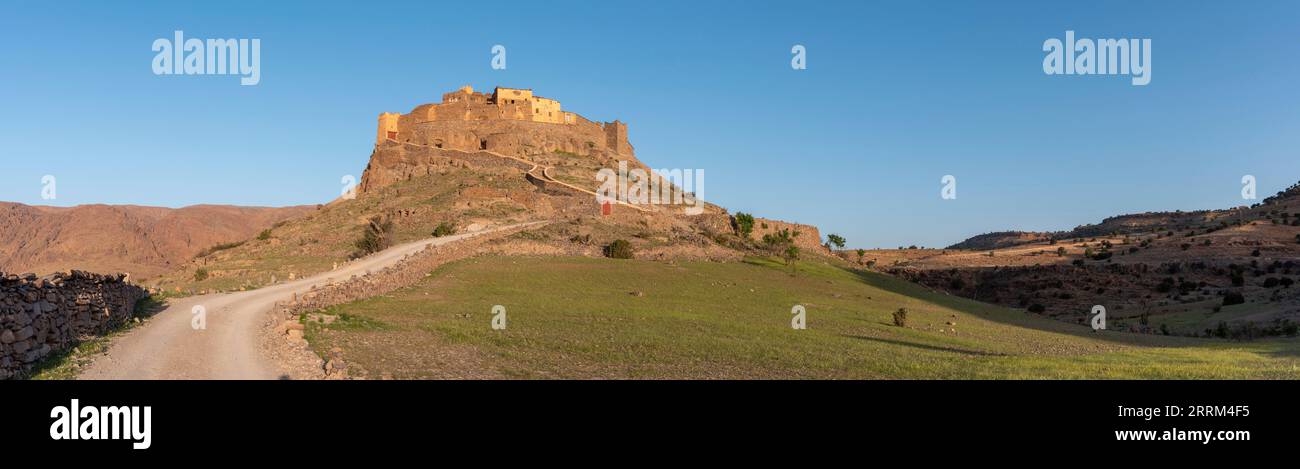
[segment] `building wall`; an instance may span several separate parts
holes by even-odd
[[[536,97],[533,101],[533,115],[531,120],[539,122],[543,122],[559,124],[565,124],[565,119],[559,102],[548,98]]]
[[[399,134],[399,121],[401,116],[395,113],[380,113],[378,120],[378,128],[376,144],[382,144],[388,137],[396,138]]]
[[[595,123],[575,113],[563,112],[560,101],[534,95],[531,90],[497,87],[491,95],[473,91],[470,86],[443,94],[443,103],[419,105],[406,114],[385,113],[380,115],[376,144],[382,144],[395,131],[396,141],[464,151],[474,151],[486,149],[516,156],[561,151],[582,155],[610,153],[625,157],[634,157],[632,147],[627,138],[627,125],[621,122]],[[541,126],[518,126],[510,123],[535,123]]]

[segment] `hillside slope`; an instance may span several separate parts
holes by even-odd
[[[1300,342],[1277,340],[1248,343],[1110,332],[1094,333],[1086,327],[1054,321],[1015,310],[954,297],[881,274],[847,270],[828,263],[804,262],[794,277],[781,264],[753,257],[745,262],[659,262],[552,256],[485,256],[444,265],[419,282],[387,294],[303,314],[309,342],[318,353],[345,364],[350,378],[443,379],[519,378],[530,379],[948,379],[1251,378],[1296,379]],[[790,327],[794,306],[804,306],[807,328],[799,331]],[[906,327],[895,326],[892,316],[900,307],[908,310]],[[504,314],[504,329],[492,328],[496,312]]]
[[[278,208],[244,207],[217,205],[197,205],[177,209],[126,205],[84,205],[72,207],[31,206],[0,201],[0,271],[47,273],[72,269],[100,272],[127,272],[137,279],[158,275],[183,264],[201,251],[215,245],[245,240],[276,223],[310,212],[314,208],[306,206]]]

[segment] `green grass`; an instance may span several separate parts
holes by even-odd
[[[1300,378],[1300,342],[1293,340],[1242,342],[1103,332],[938,293],[896,278],[803,261],[794,277],[780,261],[753,258],[743,263],[690,262],[674,264],[646,261],[567,257],[489,257],[475,258],[446,265],[413,286],[385,295],[331,308],[327,313],[342,317],[331,326],[309,326],[307,336],[318,351],[340,346],[351,370],[370,377],[425,378],[913,378]],[[798,303],[807,309],[807,330],[791,329],[791,308]],[[499,304],[507,308],[507,329],[492,330],[490,308]],[[909,328],[894,327],[891,316],[900,306],[909,309]]]

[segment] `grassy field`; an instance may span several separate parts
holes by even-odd
[[[329,325],[309,323],[307,338],[319,352],[340,346],[354,376],[409,378],[952,378],[1300,378],[1300,340],[1244,342],[1102,332],[929,291],[919,286],[879,274],[851,271],[820,263],[802,263],[796,277],[774,262],[756,259],[743,263],[670,263],[569,257],[489,257],[448,264],[409,288],[326,310],[340,319]],[[791,329],[791,309],[797,304],[806,307],[807,329]],[[493,305],[506,307],[507,328],[501,331],[491,328]],[[891,314],[900,308],[908,309],[908,327],[894,326]]]

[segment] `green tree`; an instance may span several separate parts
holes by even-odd
[[[752,233],[755,221],[754,217],[750,214],[738,211],[734,218],[737,230],[743,238],[748,238]]]
[[[858,258],[858,263],[861,264],[865,255],[866,251],[860,248],[855,251],[857,252],[856,253]]]
[[[839,235],[835,234],[827,234],[827,244],[833,246],[838,249],[843,249],[846,242],[845,238]]]
[[[800,251],[798,247],[794,245],[794,239],[799,236],[800,232],[787,229],[763,235],[762,241],[771,252],[781,257],[791,269],[792,276],[796,272],[797,268],[796,262],[799,257]]]

